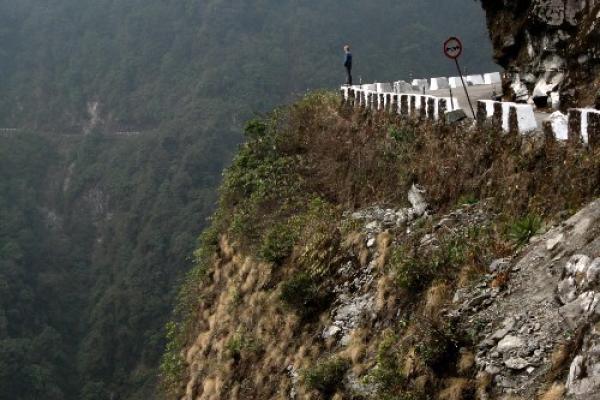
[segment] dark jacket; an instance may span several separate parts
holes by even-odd
[[[346,53],[345,57],[344,66],[349,69],[353,68],[352,67],[352,54],[350,53]]]

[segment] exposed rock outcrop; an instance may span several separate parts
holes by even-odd
[[[488,25],[495,52],[495,60],[506,69],[503,85],[505,93],[514,100],[525,101],[535,101],[540,105],[551,103],[556,106],[560,103],[561,108],[592,105],[599,87],[598,76],[600,69],[600,29],[598,25],[598,17],[600,13],[600,3],[596,0],[482,0],[482,4],[487,14]]]
[[[599,334],[595,325],[600,315],[600,259],[596,258],[600,253],[600,201],[596,201],[562,224],[536,239],[520,259],[513,263],[503,263],[501,268],[495,267],[488,280],[505,271],[510,272],[510,279],[506,287],[500,291],[484,286],[477,286],[466,296],[455,298],[461,304],[455,314],[466,327],[481,327],[478,333],[476,363],[481,374],[486,375],[493,380],[488,394],[492,399],[502,394],[516,394],[528,399],[535,398],[543,383],[552,372],[560,368],[557,354],[567,348],[577,348],[579,353],[562,357],[562,363],[572,358],[569,375],[565,383],[568,399],[591,399],[600,397],[600,369]],[[483,302],[475,300],[483,297],[490,300]]]

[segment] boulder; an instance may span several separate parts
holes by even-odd
[[[454,124],[464,120],[468,118],[464,110],[460,109],[456,109],[456,110],[446,112],[445,115],[445,120],[446,124]]]
[[[505,352],[516,349],[521,348],[525,346],[525,342],[522,338],[515,336],[511,335],[507,335],[498,343],[497,348],[499,352]]]

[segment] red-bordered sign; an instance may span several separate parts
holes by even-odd
[[[448,58],[453,59],[457,59],[461,55],[463,51],[463,47],[462,43],[459,38],[455,37],[450,37],[444,44],[444,53]]]

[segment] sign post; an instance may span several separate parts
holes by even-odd
[[[444,54],[449,58],[455,61],[456,66],[469,104],[474,119],[476,118],[475,114],[468,92],[458,60],[458,58],[462,55],[463,49],[462,43],[459,38],[455,37],[450,37],[444,44]],[[450,102],[453,102],[452,97]]]

